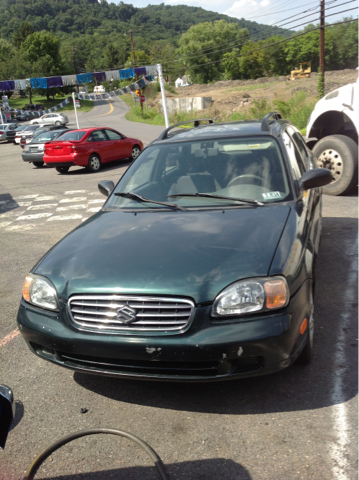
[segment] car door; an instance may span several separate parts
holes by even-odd
[[[110,141],[105,132],[104,129],[97,129],[99,130],[92,131],[88,139],[88,144],[91,145],[91,153],[98,153],[103,163],[109,162],[112,155]]]
[[[106,129],[105,131],[110,143],[111,156],[110,160],[116,160],[126,158],[128,157],[127,152],[126,146],[122,135],[120,133],[110,129]]]
[[[321,225],[322,227],[321,216],[322,205],[321,198],[321,193],[319,188],[315,188],[307,190],[304,200],[308,210],[310,233],[310,239],[316,251],[319,249],[319,243],[321,232]],[[296,150],[299,162],[301,161],[304,171],[306,171],[313,168],[314,164],[313,158],[311,153],[306,146],[298,130],[294,127],[288,127],[287,130],[297,148]]]

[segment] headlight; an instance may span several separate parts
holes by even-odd
[[[42,308],[53,310],[58,310],[58,299],[56,290],[54,286],[50,280],[45,277],[33,274],[29,274],[25,279],[22,290],[22,294],[25,301],[26,301]]]
[[[234,283],[225,288],[215,299],[212,309],[212,316],[217,317],[229,315],[238,315],[260,311],[267,311],[281,308],[287,305],[289,300],[289,291],[287,283],[284,277],[268,277],[266,278],[253,278],[240,281]]]

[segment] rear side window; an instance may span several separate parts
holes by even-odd
[[[91,133],[88,139],[89,142],[96,142],[107,141],[108,139],[104,131],[100,130],[98,130]]]
[[[85,136],[86,132],[87,131],[71,131],[65,133],[58,138],[59,141],[67,141],[80,140]]]

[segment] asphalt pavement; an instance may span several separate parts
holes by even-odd
[[[87,428],[115,428],[131,432],[147,441],[162,458],[171,479],[205,480],[209,479],[240,480],[352,480],[357,478],[357,374],[358,344],[357,319],[357,195],[342,197],[324,197],[323,231],[316,275],[314,358],[309,366],[296,365],[273,375],[222,383],[180,384],[122,380],[75,373],[44,361],[30,353],[17,329],[16,318],[24,278],[31,268],[56,242],[100,208],[105,199],[97,189],[98,182],[105,179],[117,182],[129,164],[126,160],[115,162],[96,173],[90,173],[82,168],[72,168],[66,176],[48,168],[39,169],[22,161],[20,146],[0,142],[0,382],[13,388],[17,406],[15,419],[5,450],[0,452],[0,480],[20,480],[36,456],[47,446],[69,433]],[[100,480],[109,478],[143,480],[159,478],[151,461],[135,443],[116,437],[98,435],[77,440],[53,454],[39,471],[36,478],[66,480],[85,479]],[[129,136],[138,137],[146,144],[157,137],[164,128],[125,121],[127,106],[119,99],[101,102],[89,113],[79,112],[80,126],[110,126]],[[75,126],[74,115],[69,113],[70,126]]]

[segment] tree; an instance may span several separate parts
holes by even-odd
[[[150,45],[149,52],[149,56],[150,58],[149,63],[153,65],[161,62],[163,74],[168,77],[172,80],[182,74],[183,75],[185,70],[184,66],[179,62],[177,56],[175,47],[167,41],[161,40],[154,43]]]
[[[34,33],[34,30],[32,26],[27,22],[22,22],[19,28],[14,35],[13,40],[13,44],[14,44],[16,48],[20,48],[23,42],[25,41],[28,36]]]
[[[150,61],[150,59],[146,52],[142,50],[135,50],[136,67],[137,66],[148,65]],[[126,62],[125,64],[125,68],[133,68],[133,59],[132,52],[128,57]]]
[[[222,62],[224,69],[224,78],[227,80],[232,80],[239,79],[241,76],[240,69],[239,50],[235,49],[231,52],[225,53],[223,56],[223,62]]]
[[[179,44],[179,53],[182,57],[184,65],[188,68],[192,81],[203,83],[207,83],[221,78],[224,68],[221,61],[225,53],[244,42],[248,37],[248,33],[247,29],[240,29],[237,23],[228,23],[222,19],[213,23],[208,22],[195,25],[182,35]]]

